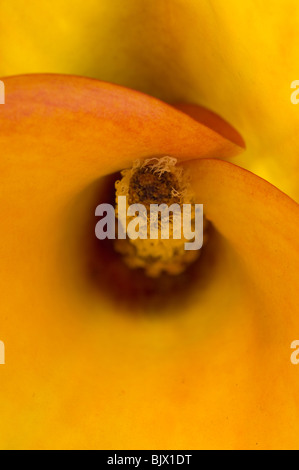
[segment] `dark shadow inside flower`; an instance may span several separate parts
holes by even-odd
[[[96,181],[82,192],[76,199],[72,205],[68,227],[76,227],[77,234],[73,239],[73,243],[63,244],[68,247],[68,256],[73,260],[69,264],[73,266],[70,279],[78,294],[87,287],[92,290],[94,295],[99,296],[99,300],[104,299],[110,302],[116,303],[118,311],[133,314],[141,311],[150,314],[185,312],[194,298],[194,293],[198,297],[212,281],[219,262],[219,258],[221,254],[221,238],[210,224],[208,231],[208,242],[204,244],[199,257],[180,274],[174,275],[163,273],[155,278],[147,276],[142,268],[129,268],[124,262],[121,254],[115,251],[114,240],[97,240],[95,233],[95,226],[99,219],[95,214],[95,210],[98,205],[103,203],[115,205],[115,181],[119,179],[120,174],[114,174]],[[74,269],[80,272],[81,276],[74,276]],[[78,260],[74,267],[74,259]],[[68,234],[69,242],[72,236]],[[77,284],[79,279],[81,284]]]

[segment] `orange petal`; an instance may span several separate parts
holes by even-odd
[[[18,165],[22,165],[25,157],[28,166],[28,155],[32,154],[31,161],[45,170],[48,165],[55,170],[70,174],[89,178],[118,170],[131,164],[133,160],[151,155],[174,155],[182,159],[190,159],[208,156],[225,158],[236,154],[241,150],[238,145],[166,104],[146,95],[115,85],[78,77],[49,75],[16,76],[5,80],[6,92],[6,105],[0,108],[0,138],[5,144],[6,151],[2,159],[2,163],[13,154],[18,156]]]
[[[203,160],[190,163],[198,192],[198,201],[204,203],[204,210],[222,236],[193,295],[185,298],[183,307],[172,315],[151,317],[146,315],[132,316],[116,297],[111,303],[101,291],[99,296],[84,283],[83,263],[86,251],[81,228],[92,213],[94,205],[93,187],[65,195],[63,184],[40,177],[40,181],[22,177],[22,167],[5,185],[0,194],[0,203],[4,211],[1,228],[0,264],[1,270],[1,334],[6,346],[7,364],[1,368],[0,410],[2,426],[0,430],[1,445],[6,448],[64,448],[131,449],[132,441],[137,449],[262,448],[290,448],[296,445],[298,430],[298,371],[290,362],[290,344],[297,336],[299,329],[296,267],[298,262],[298,206],[266,182],[243,170],[222,161]]]
[[[73,80],[88,83],[87,90],[70,85],[72,99],[66,99],[68,87],[58,86],[68,107],[66,116],[43,86],[28,95],[39,112],[30,114],[30,102],[18,101],[16,88],[11,88],[15,112],[10,114],[8,103],[0,112],[8,114],[1,121],[1,205],[0,284],[1,339],[6,345],[6,365],[0,367],[0,412],[1,416],[0,441],[3,448],[67,448],[128,449],[134,447],[140,449],[256,448],[295,447],[298,433],[298,371],[290,362],[290,345],[299,331],[296,287],[298,283],[298,206],[272,186],[244,170],[222,161],[201,159],[183,163],[191,167],[200,203],[220,234],[204,266],[206,270],[191,296],[185,294],[184,303],[174,315],[150,317],[141,312],[133,317],[117,296],[112,300],[88,281],[85,270],[87,252],[85,232],[93,218],[99,183],[97,177],[124,165],[123,155],[113,150],[112,135],[117,149],[122,148],[116,130],[123,136],[125,157],[129,163],[132,149],[134,158],[151,154],[160,146],[173,146],[179,158],[187,158],[181,138],[191,132],[189,123],[199,128],[195,121],[159,102],[153,112],[172,122],[164,108],[183,118],[188,126],[169,141],[165,123],[148,119],[159,137],[147,133],[140,118],[138,136],[148,136],[140,144],[143,150],[140,155],[134,137],[126,136],[124,131],[135,127],[117,114],[120,102],[111,98],[115,108],[105,110],[111,128],[98,109],[99,83],[82,79]],[[102,131],[103,149],[97,147],[90,137],[100,140],[97,133]],[[84,100],[86,94],[98,97],[88,107]],[[142,113],[151,118],[149,104]],[[109,148],[115,159],[109,167]],[[92,130],[81,127],[87,122],[93,125]],[[110,91],[123,89],[103,84]],[[136,114],[140,117],[141,110],[136,103]],[[196,154],[195,139],[191,150]],[[76,128],[75,134],[65,131]]]
[[[296,448],[297,444],[299,409],[297,397],[299,392],[299,379],[298,370],[290,362],[291,342],[299,337],[299,294],[298,290],[299,276],[299,205],[266,181],[228,162],[204,159],[190,164],[199,202],[204,204],[204,212],[206,216],[234,251],[247,278],[244,284],[248,295],[252,301],[250,310],[239,311],[240,317],[229,324],[228,330],[218,331],[218,339],[215,343],[221,350],[211,362],[217,364],[213,371],[216,386],[222,391],[227,380],[232,381],[235,385],[233,409],[238,410],[243,417],[235,417],[230,426],[235,419],[235,429],[240,431],[237,447],[247,447],[262,446],[266,448]],[[229,287],[232,296],[240,294],[236,283],[232,283]],[[241,369],[235,374],[236,366]]]
[[[216,114],[210,110],[201,106],[188,103],[178,103],[174,105],[175,108],[180,110],[194,119],[206,126],[214,130],[224,137],[235,143],[235,144],[244,149],[246,148],[244,140],[240,134],[227,122],[221,118]]]
[[[145,9],[139,0],[131,0],[129,5],[121,0],[86,0],[82,2],[70,0],[52,0],[53,9],[50,13],[47,1],[31,2],[24,0],[1,3],[0,10],[0,75],[46,72],[80,74],[125,85],[158,97],[170,103],[180,100],[203,105],[215,111],[239,129],[246,141],[247,151],[243,158],[238,159],[238,164],[263,177],[299,201],[298,173],[299,169],[298,156],[299,148],[298,135],[299,117],[298,106],[291,104],[291,83],[298,78],[299,18],[299,6],[297,0],[288,0],[272,3],[270,15],[268,3],[255,0],[243,3],[238,0],[223,1],[173,0],[169,2],[147,2]]]

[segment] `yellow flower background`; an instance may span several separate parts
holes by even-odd
[[[6,364],[0,367],[0,448],[88,448],[105,449],[298,448],[298,370],[290,361],[290,343],[299,336],[298,303],[299,234],[298,141],[299,108],[291,103],[291,82],[298,78],[299,6],[295,0],[277,1],[132,0],[40,1],[10,0],[0,6],[0,75],[6,86],[6,104],[0,107],[1,242],[0,251],[0,338],[6,345]],[[91,225],[102,176],[124,168],[140,156],[170,153],[191,169],[198,198],[217,232],[202,262],[197,287],[183,292],[179,303],[169,302],[154,316],[146,304],[134,310],[116,296],[112,299],[85,272],[91,256],[86,230]],[[182,102],[205,106],[229,122],[245,138],[246,150],[237,156],[238,146],[208,130],[194,120],[151,96],[171,104]],[[149,96],[89,79],[107,81],[141,91]]]

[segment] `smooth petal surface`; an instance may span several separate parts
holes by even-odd
[[[298,144],[299,106],[291,104],[291,83],[298,78],[298,47],[299,8],[297,0],[278,1],[271,4],[257,0],[173,0],[149,1],[131,0],[125,3],[121,0],[88,0],[84,2],[65,0],[53,0],[51,10],[45,0],[38,1],[12,0],[0,6],[0,76],[33,72],[47,72],[80,74],[118,83],[149,93],[170,102],[184,101],[203,105],[212,110],[234,125],[243,136],[247,144],[247,154],[237,160],[240,164],[266,179],[294,198],[299,201],[298,175]]]
[[[190,163],[198,198],[204,205],[206,217],[213,221],[213,225],[235,250],[250,280],[254,301],[250,313],[243,315],[239,321],[243,325],[238,332],[234,329],[230,344],[234,350],[235,357],[230,355],[230,364],[238,362],[247,376],[246,381],[233,379],[238,390],[236,395],[246,407],[251,420],[239,424],[239,429],[244,431],[239,438],[254,448],[254,438],[257,446],[261,445],[265,448],[297,448],[297,440],[299,409],[297,397],[299,390],[299,381],[297,371],[290,363],[289,350],[292,339],[298,336],[299,326],[298,310],[299,255],[298,228],[299,208],[297,204],[268,183],[252,174],[229,163],[212,160]],[[223,358],[232,352],[221,344],[221,353]],[[231,370],[228,362],[221,373],[229,375]],[[240,342],[240,350],[235,346]],[[231,285],[232,292],[236,286]]]
[[[102,100],[106,85],[83,80],[83,90],[72,77],[68,87],[61,87],[65,79],[53,78],[61,93],[63,104],[60,108],[47,87],[28,81],[28,100],[24,100],[22,77],[13,79],[8,104],[1,110],[1,182],[0,203],[2,208],[0,257],[1,337],[6,346],[6,365],[0,368],[1,448],[30,448],[167,449],[292,447],[297,441],[298,412],[296,398],[298,382],[297,369],[289,363],[290,342],[296,338],[299,325],[297,319],[298,206],[269,184],[244,170],[219,160],[185,161],[188,155],[201,151],[201,143],[195,141],[198,129],[203,129],[195,121],[156,101],[125,90],[126,115],[131,115],[130,134],[140,121],[140,110],[148,110],[141,130],[133,136],[121,131],[123,160],[114,149],[111,138],[119,151],[118,133],[128,122],[119,110],[124,110],[121,90],[107,85],[109,91],[116,90],[107,102]],[[200,203],[204,203],[206,214],[218,231],[210,246],[210,254],[203,262],[204,274],[191,295],[182,295],[182,302],[166,315],[150,316],[145,308],[133,313],[116,296],[112,299],[92,282],[86,271],[88,249],[85,231],[94,234],[93,216],[102,175],[114,171],[129,159],[166,151],[170,147],[191,168]],[[170,126],[160,133],[162,121],[151,122],[158,108],[163,115],[163,123],[179,119],[180,133],[169,140]],[[158,136],[149,136],[146,126],[152,126]],[[131,100],[138,100],[137,115]],[[190,133],[194,132],[194,142],[189,144]],[[89,138],[95,136],[96,144]]]
[[[18,164],[32,164],[34,160],[28,159],[28,155],[43,152],[38,163],[43,172],[48,168],[59,172],[67,169],[69,175],[75,171],[82,181],[84,171],[88,178],[119,170],[129,165],[137,158],[162,155],[179,155],[180,159],[198,158],[204,156],[229,157],[238,153],[243,149],[236,144],[172,107],[152,97],[121,87],[93,80],[77,77],[53,75],[14,76],[5,80],[6,96],[6,105],[1,106],[0,113],[1,124],[0,138],[6,151],[1,160],[1,164],[5,166],[11,151],[18,155]],[[7,148],[7,138],[14,142]],[[78,166],[72,162],[79,162]]]

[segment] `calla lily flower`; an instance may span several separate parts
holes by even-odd
[[[256,0],[186,0],[159,1],[87,0],[83,2],[76,0],[53,0],[50,7],[48,2],[42,1],[11,0],[0,5],[0,76],[7,76],[28,73],[55,73],[81,75],[116,83],[142,91],[171,103],[180,101],[200,104],[217,113],[239,130],[247,144],[247,153],[235,160],[239,165],[252,171],[267,180],[299,202],[298,176],[298,145],[297,133],[299,117],[299,107],[290,103],[291,83],[298,78],[298,46],[299,8],[297,0],[288,0],[269,3]]]
[[[291,342],[298,331],[299,205],[268,182],[234,163],[243,146],[241,137],[223,121],[200,108],[185,106],[172,107],[152,97],[123,87],[84,78],[54,75],[33,75],[6,78],[6,105],[0,108],[1,240],[1,339],[5,339],[7,360],[0,370],[1,448],[106,449],[294,448],[297,444],[298,422],[298,373],[289,360]],[[197,201],[203,204],[205,213],[213,228],[212,236],[192,277],[183,277],[173,290],[163,286],[154,308],[147,298],[140,298],[127,270],[124,275],[118,261],[98,249],[94,239],[94,210],[101,198],[109,175],[129,166],[136,160],[161,155],[173,155],[191,173]]]

